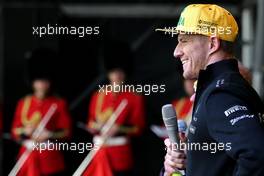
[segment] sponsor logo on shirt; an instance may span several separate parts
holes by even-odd
[[[239,121],[243,119],[248,118],[250,119],[254,117],[254,115],[250,115],[246,114],[247,115],[243,115],[230,120],[230,122],[233,126],[234,125]]]
[[[217,80],[216,87],[221,87],[219,86],[223,85],[225,80],[223,79],[219,80]]]
[[[244,111],[248,110],[246,106],[245,106],[236,105],[226,110],[224,113],[226,116],[227,117],[231,114],[238,111]]]

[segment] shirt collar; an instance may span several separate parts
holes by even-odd
[[[224,73],[229,72],[239,72],[238,65],[238,63],[236,59],[225,59],[209,65],[207,66],[206,70],[202,70],[199,72],[198,83],[199,84],[200,82],[200,85],[206,86],[219,76]]]

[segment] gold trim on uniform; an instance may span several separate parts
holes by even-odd
[[[106,109],[103,112],[102,110],[102,106],[105,94],[103,93],[99,93],[97,102],[96,103],[96,109],[95,114],[96,112],[96,118],[97,122],[101,123],[105,123],[110,117],[113,113],[114,111],[113,107],[110,107]]]
[[[29,109],[32,99],[32,96],[27,96],[24,100],[24,102],[21,114],[22,119],[22,123],[24,126],[29,125],[36,125],[40,122],[42,114],[38,111],[34,112],[31,116],[32,117],[29,117],[27,116]]]

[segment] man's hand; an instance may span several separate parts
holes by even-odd
[[[32,125],[26,125],[24,128],[23,132],[24,134],[25,135],[29,137],[31,137],[31,136],[33,133],[35,129],[36,128]]]
[[[178,170],[182,170],[186,168],[186,153],[185,155],[184,151],[175,150],[176,148],[170,141],[169,139],[165,139],[165,141],[164,142],[167,148],[167,152],[165,158],[164,165],[165,171],[164,176],[168,176],[172,174],[173,173]]]
[[[40,142],[44,142],[51,138],[52,134],[53,133],[47,130],[45,128],[36,139],[35,137],[33,140],[40,143]]]
[[[94,135],[99,133],[103,126],[103,123],[101,123],[93,121],[94,122],[90,122],[88,126],[87,124],[87,129],[89,132],[90,133]]]
[[[107,130],[106,136],[111,137],[117,134],[119,130],[119,125],[114,124],[109,130],[108,132]]]
[[[110,129],[108,133],[110,137],[111,136],[114,136],[119,132],[120,128],[120,126],[116,124],[114,124]]]
[[[87,128],[88,132],[94,135],[98,133],[100,131],[98,129],[92,128]]]
[[[28,150],[32,150],[34,147],[34,141],[29,139],[24,141],[23,140],[23,144]]]

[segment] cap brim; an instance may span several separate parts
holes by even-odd
[[[178,31],[174,29],[158,28],[154,30],[156,31],[154,32],[174,32],[176,35],[178,32]]]
[[[155,29],[155,32],[161,32],[165,35],[170,35],[168,36],[174,37],[175,35],[175,37],[180,33],[176,30],[174,29],[176,28],[159,28]]]

